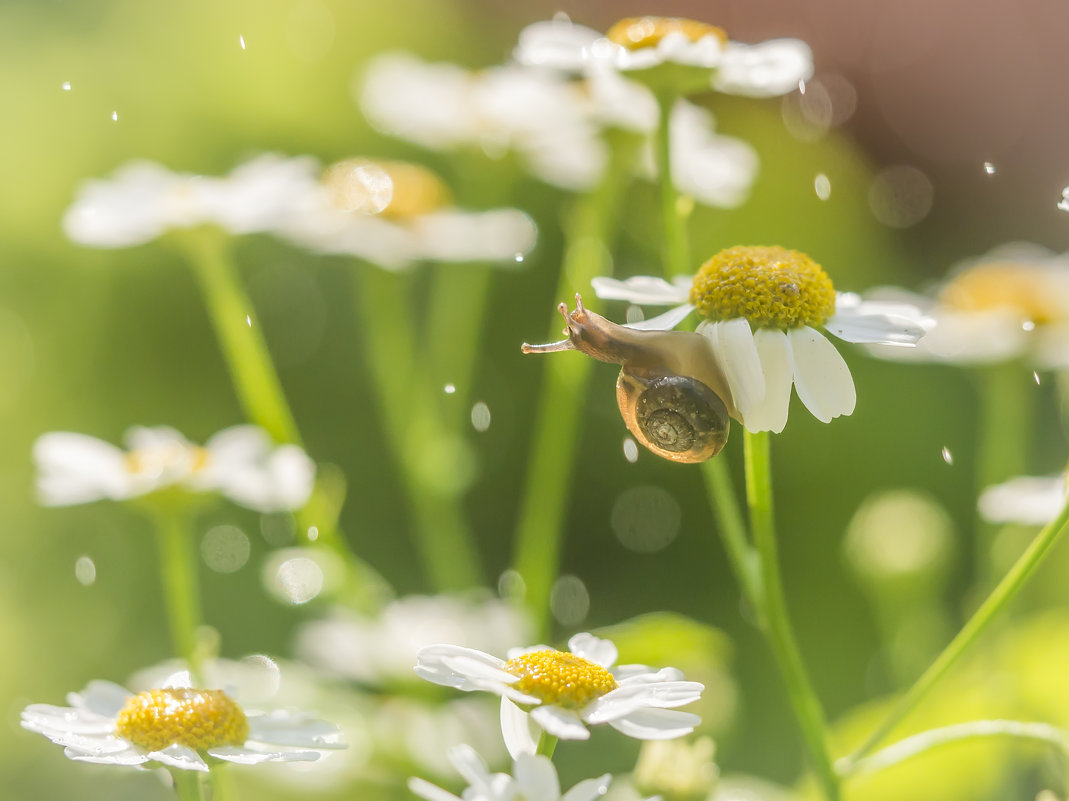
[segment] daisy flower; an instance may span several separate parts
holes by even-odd
[[[38,437],[32,450],[37,467],[37,492],[40,502],[47,506],[75,505],[104,499],[124,501],[173,486],[196,492],[217,492],[238,504],[263,513],[301,508],[308,499],[314,483],[315,465],[298,445],[275,445],[263,430],[253,425],[240,425],[218,432],[203,447],[194,444],[170,427],[134,427],[125,432],[126,449],[90,436],[71,432],[51,432]]]
[[[981,494],[978,503],[979,512],[984,519],[993,523],[1018,523],[1028,525],[1045,525],[1058,516],[1069,498],[1069,486],[1066,473],[1055,476],[1039,477],[1027,476],[1015,477],[1003,483],[986,488]]]
[[[177,674],[169,684],[136,693],[109,681],[91,681],[82,692],[68,694],[68,707],[32,703],[21,712],[21,725],[64,747],[64,754],[72,760],[112,765],[160,767],[207,772],[213,760],[246,764],[286,761],[311,761],[319,758],[323,749],[343,748],[337,727],[299,712],[278,710],[270,712],[246,710],[224,690],[192,688],[188,682],[188,674]]]
[[[502,731],[510,754],[535,753],[539,730],[561,739],[589,739],[587,726],[605,723],[635,739],[669,739],[690,733],[700,722],[699,716],[673,709],[699,699],[703,684],[682,680],[681,672],[671,667],[658,670],[639,665],[624,665],[612,670],[618,651],[611,642],[583,632],[569,639],[569,653],[540,646],[510,653],[507,661],[474,649],[444,644],[427,646],[419,651],[415,673],[428,681],[464,691],[485,691],[501,696]]]
[[[543,755],[523,754],[516,758],[511,775],[501,773],[491,774],[485,762],[474,749],[467,745],[460,745],[449,749],[449,760],[468,785],[460,798],[419,778],[411,778],[408,783],[409,790],[427,801],[479,801],[592,801],[605,795],[612,778],[609,773],[598,778],[583,780],[562,795],[557,771],[551,760]]]
[[[618,70],[657,87],[665,83],[688,92],[712,88],[727,93],[754,96],[774,96],[792,91],[812,74],[812,56],[807,44],[795,39],[780,39],[752,45],[729,41],[725,32],[717,27],[688,19],[649,16],[622,19],[604,33],[572,23],[565,17],[531,24],[521,32],[513,57],[522,64],[584,74]]]
[[[768,430],[778,433],[785,427],[792,385],[806,408],[822,423],[853,412],[857,396],[848,366],[820,329],[848,342],[912,346],[925,332],[923,317],[907,304],[863,301],[857,294],[836,292],[828,274],[805,254],[778,247],[736,247],[722,251],[707,261],[693,278],[680,278],[671,283],[659,278],[639,276],[623,280],[596,278],[592,284],[598,297],[646,305],[678,305],[667,313],[632,326],[639,329],[664,330],[674,328],[696,310],[703,320],[696,329],[706,341],[712,363],[722,375],[722,386],[729,396],[722,398],[729,414],[752,432]],[[559,343],[554,349],[571,349],[567,343]]]
[[[527,617],[514,606],[497,599],[441,596],[409,596],[389,603],[375,617],[359,616],[348,610],[337,609],[329,618],[306,623],[298,632],[297,651],[305,661],[338,676],[371,685],[408,680],[412,678],[412,667],[421,648],[435,643],[448,642],[492,652],[504,652],[529,640],[531,626]]]
[[[307,192],[297,199],[294,213],[275,229],[276,233],[301,246],[321,253],[356,256],[385,268],[400,269],[419,261],[459,262],[482,261],[512,264],[534,247],[537,231],[532,219],[522,211],[507,208],[480,212],[465,211],[452,206],[450,189],[430,170],[404,162],[349,159],[331,165]]]
[[[934,327],[915,350],[903,352],[876,347],[872,349],[875,354],[886,358],[964,364],[988,364],[1023,358],[1042,369],[1069,366],[1069,258],[1028,243],[1014,243],[1001,246],[980,257],[963,262],[952,269],[949,279],[927,296],[896,290],[885,297],[916,305],[933,321]]]

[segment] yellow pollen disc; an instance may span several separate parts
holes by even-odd
[[[727,42],[727,36],[724,30],[718,27],[692,20],[682,18],[647,16],[626,18],[614,24],[606,33],[606,38],[615,43],[632,50],[655,46],[668,35],[675,33],[682,34],[693,43],[709,35],[713,35],[723,44]]]
[[[603,667],[582,657],[569,653],[552,650],[542,650],[521,655],[508,661],[503,669],[521,678],[514,686],[522,692],[538,698],[545,704],[554,704],[572,709],[580,709],[592,700],[616,689],[618,685],[610,672]]]
[[[836,294],[831,280],[819,265],[803,253],[778,247],[739,246],[721,251],[706,262],[695,277],[690,294],[690,301],[706,319],[723,320],[743,317],[756,327],[776,327],[784,330],[805,325],[820,326],[835,312]]]
[[[200,751],[215,747],[243,745],[248,737],[249,728],[247,719],[241,708],[221,690],[200,690],[185,688],[166,688],[143,692],[129,698],[116,719],[116,735],[148,751],[158,751],[176,743]]]
[[[147,472],[161,474],[188,466],[189,471],[194,473],[205,468],[210,460],[209,450],[200,446],[187,446],[176,442],[163,447],[131,451],[124,454],[124,465],[128,473],[137,474]]]
[[[1037,325],[1065,319],[1069,311],[1066,307],[1067,292],[1064,278],[1057,285],[1050,270],[1034,265],[1015,263],[988,263],[965,270],[943,287],[939,298],[947,305],[962,312],[1003,310],[1017,311]]]
[[[332,194],[335,204],[346,210],[370,214],[379,214],[396,218],[409,218],[434,211],[449,205],[452,199],[449,189],[439,177],[429,170],[420,166],[401,161],[379,161],[364,159],[347,159],[328,167],[323,179]]]

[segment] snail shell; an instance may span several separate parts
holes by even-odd
[[[559,308],[567,323],[566,340],[545,345],[523,345],[522,352],[533,353],[578,350],[600,361],[620,364],[622,368],[617,383],[617,401],[625,424],[642,444],[656,454],[672,461],[693,463],[707,460],[718,453],[727,440],[730,416],[739,419],[725,376],[707,340],[701,335],[693,332],[646,330],[618,325],[584,308],[577,294],[575,310],[569,313],[563,302]]]

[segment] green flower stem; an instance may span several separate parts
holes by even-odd
[[[491,268],[485,265],[465,265],[436,266],[433,271],[427,324],[424,329],[426,342],[426,360],[431,390],[445,402],[447,422],[465,425],[469,422],[468,408],[474,381],[476,360],[484,351],[479,340],[484,324],[485,312],[492,282]],[[447,383],[455,386],[455,392],[447,395],[443,389]]]
[[[175,791],[180,801],[203,801],[202,787],[199,773],[195,771],[172,768],[169,771],[172,777]]]
[[[536,754],[545,756],[552,759],[556,747],[558,742],[558,738],[542,729],[536,749]]]
[[[525,582],[525,604],[540,636],[549,636],[550,593],[558,572],[566,509],[570,496],[580,438],[579,428],[594,362],[581,354],[567,354],[547,360],[535,417],[524,490],[515,537],[513,567]],[[636,149],[632,141],[613,141],[611,161],[600,184],[591,193],[577,198],[569,215],[563,260],[555,297],[566,301],[579,290],[586,290],[594,277],[611,272],[608,239],[614,230],[630,175],[630,161]],[[555,309],[547,328],[550,340],[559,338],[563,322]]]
[[[234,801],[239,797],[234,782],[234,775],[227,764],[216,764],[211,766],[209,777],[212,787],[211,801]]]
[[[161,578],[164,599],[173,646],[176,654],[186,661],[196,682],[201,673],[203,655],[198,647],[197,631],[202,622],[202,613],[198,586],[196,542],[186,517],[180,514],[159,512],[155,517]]]
[[[701,467],[711,508],[728,556],[746,599],[756,612],[763,608],[763,596],[760,557],[748,540],[747,529],[740,510],[726,457],[709,459],[702,463]]]
[[[1043,528],[1026,550],[950,643],[899,701],[884,720],[845,764],[849,766],[871,753],[912,711],[969,649],[991,622],[1018,593],[1069,525],[1069,503],[1052,522]]]
[[[419,354],[406,277],[366,265],[359,265],[356,300],[364,321],[364,334],[361,339],[372,378],[369,385],[375,393],[387,436],[401,472],[425,570],[438,590],[458,590],[482,584],[478,553],[456,490],[448,486],[449,476],[439,474],[438,461],[431,458],[444,436],[449,439],[427,376],[419,373],[424,366],[417,359]]]
[[[839,779],[834,769],[825,733],[826,726],[822,707],[809,681],[788,617],[779,568],[773,513],[769,433],[744,431],[747,497],[754,542],[761,561],[763,598],[759,611],[759,617],[779,667],[811,761],[826,798],[835,801],[840,798]]]
[[[840,760],[840,771],[846,775],[868,774],[884,770],[910,759],[946,745],[965,740],[988,737],[1005,737],[1042,742],[1056,749],[1064,761],[1069,759],[1069,735],[1060,729],[1047,723],[1004,720],[979,720],[944,727],[927,731],[908,737],[881,750],[869,757],[854,761]]]
[[[670,125],[671,111],[677,99],[675,94],[658,94],[660,118],[655,138],[655,153],[659,177],[661,212],[664,230],[664,271],[669,279],[695,272],[690,262],[689,247],[686,231],[686,219],[680,208],[680,198],[672,178],[671,138]]]

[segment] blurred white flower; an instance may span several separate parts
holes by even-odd
[[[428,646],[420,650],[415,672],[427,681],[465,691],[485,691],[501,696],[502,733],[511,756],[535,753],[539,730],[562,739],[587,739],[590,735],[586,726],[605,723],[635,739],[668,739],[689,734],[700,721],[699,716],[673,709],[699,699],[703,684],[682,680],[682,673],[673,667],[657,670],[641,665],[624,665],[612,670],[618,651],[612,643],[584,632],[571,637],[568,653],[541,646],[509,653],[508,662],[478,650],[447,644]]]
[[[449,760],[468,785],[460,798],[419,778],[410,779],[408,785],[411,791],[427,801],[476,801],[594,801],[605,794],[612,778],[609,773],[598,778],[583,780],[562,795],[559,778],[555,766],[549,758],[543,755],[523,754],[516,758],[511,775],[501,773],[491,774],[485,762],[474,749],[466,745],[460,745],[449,749]]]
[[[171,230],[214,224],[236,235],[269,231],[292,213],[293,203],[315,185],[314,172],[309,169],[310,159],[265,154],[236,167],[227,177],[216,177],[174,172],[154,162],[136,161],[122,166],[108,179],[91,179],[79,189],[76,199],[63,217],[63,227],[68,237],[79,244],[102,248],[120,248],[146,243]]]
[[[1057,368],[1069,366],[1069,255],[1057,255],[1037,245],[1020,242],[1000,246],[979,257],[962,262],[953,268],[948,279],[928,296],[891,289],[874,295],[892,302],[903,302],[919,307],[931,321],[932,328],[915,350],[872,348],[874,354],[888,359],[943,362],[963,364],[987,364],[1021,358],[1040,368]]]
[[[653,795],[678,801],[686,798],[695,801],[708,798],[716,785],[719,775],[719,770],[714,760],[715,744],[710,737],[702,737],[695,740],[651,741],[643,743],[632,777],[635,787],[644,795]]]
[[[638,276],[623,280],[599,277],[592,282],[599,298],[628,301],[640,305],[679,305],[663,315],[632,325],[639,329],[672,330],[697,308],[704,319],[697,331],[707,339],[713,363],[718,365],[729,397],[723,398],[729,413],[752,431],[782,431],[786,424],[792,385],[806,408],[822,423],[853,412],[857,396],[848,365],[818,328],[846,341],[912,345],[925,333],[924,320],[916,310],[902,303],[889,304],[866,301],[853,293],[837,293],[823,269],[804,254],[776,247],[735,247],[711,257],[694,278],[680,277],[671,283],[656,277]]]
[[[302,659],[332,674],[366,684],[373,685],[409,680],[420,649],[435,643],[446,642],[492,652],[503,652],[529,641],[532,627],[527,617],[515,606],[493,598],[482,599],[441,596],[409,596],[390,603],[376,617],[360,616],[349,610],[336,610],[329,618],[308,623],[299,630],[296,649]]]
[[[987,488],[981,493],[978,503],[980,514],[985,520],[995,523],[1018,523],[1028,525],[1045,525],[1053,520],[1064,508],[1069,497],[1066,473],[1055,476],[1043,477],[1020,476]]]
[[[286,761],[309,761],[318,759],[322,749],[343,748],[336,726],[295,711],[256,712],[247,710],[222,690],[193,689],[187,673],[179,673],[157,688],[135,694],[109,681],[91,681],[82,692],[68,694],[68,708],[35,703],[22,710],[21,725],[64,747],[64,754],[72,760],[112,765],[163,767],[208,772],[208,758],[243,764]]]
[[[195,492],[217,492],[240,505],[263,513],[301,508],[308,499],[314,482],[315,465],[302,449],[294,445],[274,445],[264,430],[252,425],[238,425],[217,433],[203,446],[196,446],[170,427],[133,427],[125,433],[126,450],[96,438],[72,432],[51,432],[38,437],[32,449],[37,468],[37,491],[40,502],[48,506],[74,505],[103,499],[127,500],[175,485]]]
[[[614,70],[628,72],[640,78],[643,71],[667,65],[683,66],[705,71],[705,86],[726,93],[761,97],[784,94],[797,88],[813,71],[811,51],[805,43],[794,39],[780,39],[752,45],[729,41],[722,29],[690,20],[660,17],[642,17],[620,20],[606,34],[572,23],[565,18],[534,23],[522,30],[513,56],[521,64],[587,74]]]

